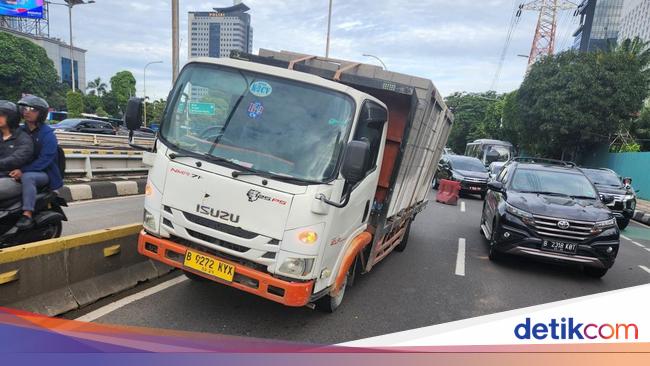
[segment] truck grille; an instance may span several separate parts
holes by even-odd
[[[183,214],[187,220],[196,224],[207,227],[211,229],[226,233],[235,236],[245,239],[252,239],[258,236],[256,233],[245,230],[241,228],[232,226],[214,221],[203,217],[188,213],[189,212],[183,212]]]
[[[579,221],[573,220],[568,220],[543,216],[534,215],[535,224],[534,225],[535,232],[539,235],[543,237],[566,239],[577,241],[582,241],[589,238],[592,234],[591,231],[594,226],[594,222]],[[557,225],[561,221],[565,221],[569,223],[569,227],[566,229],[562,229]]]

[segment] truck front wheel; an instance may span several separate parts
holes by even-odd
[[[326,295],[319,299],[315,301],[315,306],[317,310],[327,313],[334,313],[338,307],[339,307],[343,300],[347,286],[348,281],[350,274],[349,270],[341,287],[336,296]]]

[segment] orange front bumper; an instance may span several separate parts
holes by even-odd
[[[313,281],[305,282],[290,282],[276,278],[266,273],[258,271],[240,264],[221,258],[219,260],[234,266],[235,270],[235,277],[233,282],[228,282],[209,275],[198,272],[184,266],[183,262],[187,248],[183,245],[149,235],[144,230],[139,234],[138,250],[141,254],[166,264],[201,276],[216,282],[223,284],[290,306],[299,307],[308,304],[312,293]]]

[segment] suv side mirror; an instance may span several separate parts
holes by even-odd
[[[348,143],[345,153],[341,172],[342,176],[346,179],[347,183],[353,185],[361,181],[366,175],[370,159],[370,144],[366,141],[355,140]]]
[[[125,124],[127,128],[131,131],[137,130],[142,126],[143,120],[143,99],[141,98],[132,97],[128,101],[124,118]]]
[[[378,125],[383,125],[388,119],[388,114],[386,110],[382,107],[374,103],[367,102],[363,105],[360,116],[360,122],[366,125],[375,127]]]
[[[498,181],[492,180],[493,181],[489,181],[487,185],[490,190],[497,192],[503,193],[504,191],[504,187],[503,183]]]

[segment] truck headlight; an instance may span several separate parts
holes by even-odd
[[[311,272],[314,260],[306,258],[287,258],[278,269],[281,272],[292,275],[297,276],[304,276]]]
[[[159,227],[158,222],[153,214],[149,212],[149,211],[145,209],[144,212],[143,221],[143,225],[146,230],[154,234],[158,234],[159,232]]]
[[[506,211],[513,215],[518,217],[521,218],[524,223],[529,225],[533,225],[536,223],[532,214],[528,212],[515,207],[507,203],[506,204]]]
[[[616,218],[612,218],[607,220],[601,221],[595,223],[593,228],[592,229],[592,233],[599,233],[605,230],[606,229],[614,227],[617,225]]]

